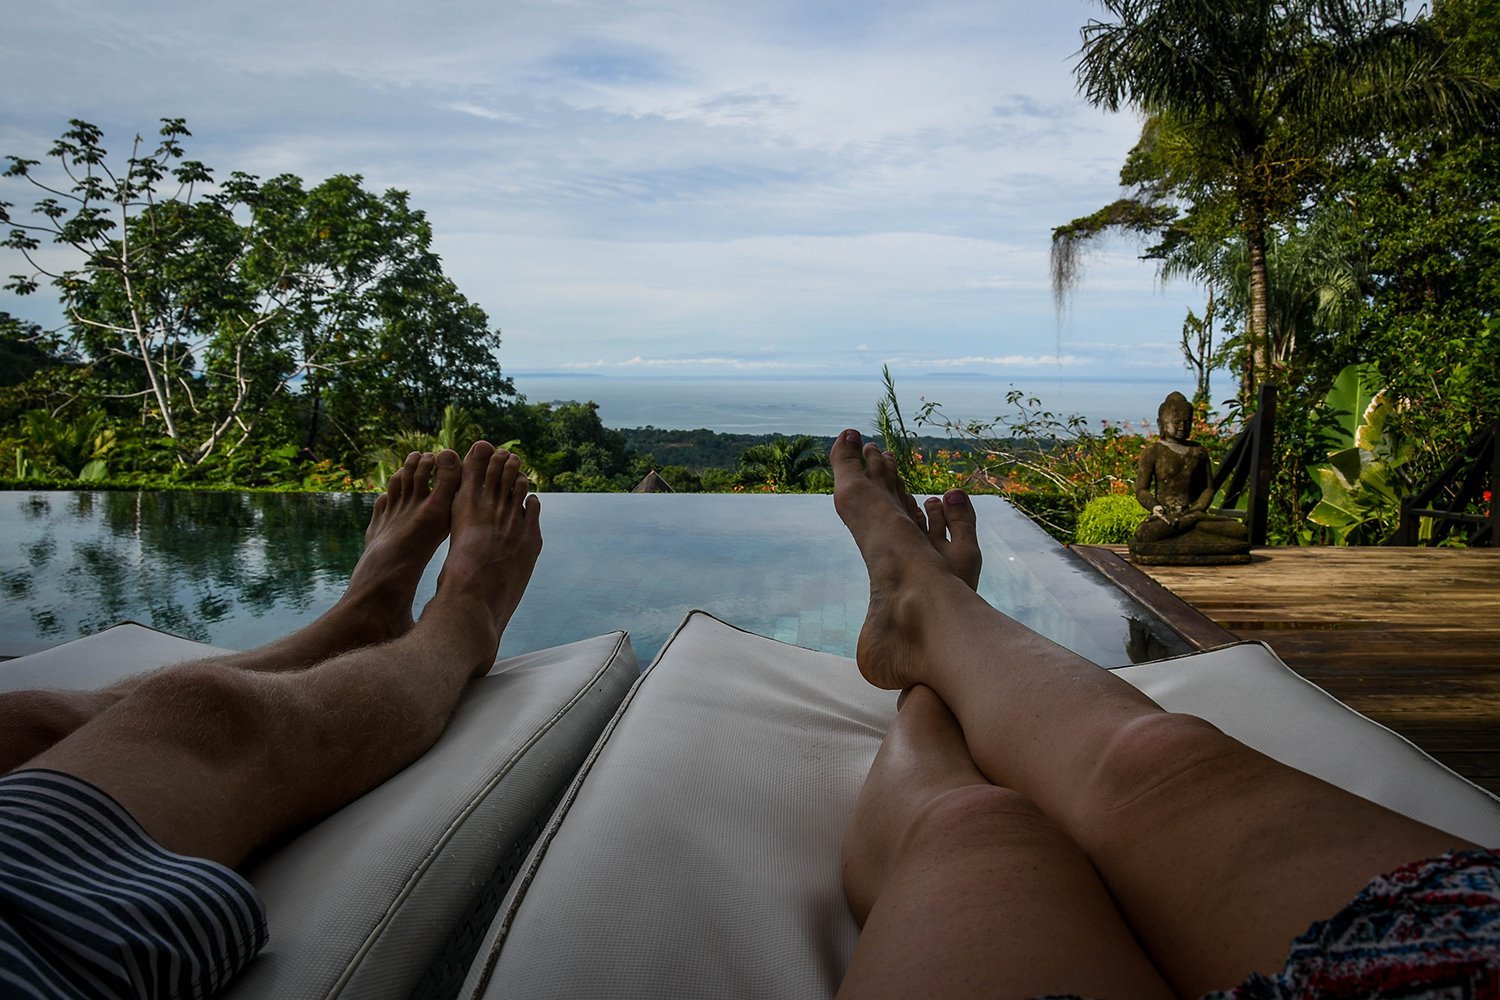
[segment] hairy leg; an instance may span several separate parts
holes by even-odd
[[[238,670],[213,661],[179,665],[148,677],[120,702],[32,761],[31,766],[74,774],[108,791],[167,849],[234,865],[261,843],[334,810],[397,772],[425,751],[442,733],[466,684],[491,666],[502,631],[521,597],[541,547],[538,505],[515,457],[482,442],[470,450],[452,507],[452,542],[436,594],[412,629],[390,642],[354,649],[306,670],[288,673]]]
[[[958,579],[912,523],[906,499],[890,488],[883,455],[849,430],[834,444],[835,505],[859,546],[871,578],[870,610],[857,650],[861,670],[872,683],[890,689],[926,684],[954,711],[973,761],[991,783],[1015,789],[1035,804],[1086,852],[1137,936],[1178,991],[1194,995],[1235,983],[1251,971],[1279,970],[1291,939],[1346,904],[1371,877],[1418,858],[1471,845],[1272,761],[1197,719],[1167,713],[1134,687],[994,610]]]
[[[957,721],[930,688],[912,688],[881,748],[860,795],[844,848],[845,890],[864,930],[840,991],[840,996],[1023,997],[1068,993],[1097,996],[1169,997],[1173,994],[1133,936],[1083,852],[1029,802],[1012,791],[989,784],[970,759]]]
[[[412,628],[412,604],[423,569],[449,531],[450,508],[460,479],[459,457],[450,450],[435,454],[411,453],[377,499],[361,555],[346,590],[332,608],[303,628],[258,648],[217,658],[213,662],[225,668],[256,671],[289,671],[303,669],[351,649],[392,640]],[[126,697],[147,674],[125,679],[105,689],[93,691],[23,691],[0,693],[0,774],[17,768]]]

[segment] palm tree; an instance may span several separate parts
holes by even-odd
[[[447,404],[444,409],[440,426],[433,440],[436,450],[449,449],[464,455],[473,443],[482,438],[484,434],[471,414],[463,408],[453,404]]]
[[[1307,204],[1340,155],[1388,135],[1440,122],[1464,128],[1492,118],[1500,107],[1500,90],[1483,78],[1457,70],[1429,20],[1403,21],[1401,0],[1099,0],[1112,19],[1086,24],[1075,78],[1089,103],[1115,112],[1127,106],[1145,115],[1141,140],[1122,171],[1122,181],[1135,187],[1133,196],[1053,231],[1053,287],[1060,297],[1077,277],[1078,254],[1085,240],[1114,228],[1161,235],[1168,249],[1182,220],[1176,206],[1190,205],[1188,222],[1201,234],[1216,224],[1236,235],[1248,259],[1246,392],[1270,375],[1268,246],[1273,227]]]
[[[739,476],[743,483],[770,483],[775,489],[790,488],[805,488],[813,474],[824,466],[824,460],[816,440],[810,436],[803,435],[790,438],[777,437],[770,442],[751,446],[741,453]]]
[[[433,452],[449,448],[463,455],[473,443],[483,437],[484,433],[468,411],[453,404],[448,404],[443,411],[441,423],[435,435],[418,430],[409,430],[399,433],[391,443],[380,447],[371,452],[368,457],[373,467],[370,474],[372,484],[382,487],[403,463],[410,452]]]
[[[1316,212],[1306,224],[1282,226],[1268,243],[1264,263],[1266,278],[1265,332],[1270,362],[1276,368],[1288,367],[1323,335],[1350,336],[1356,331],[1365,303],[1367,269],[1352,212],[1343,203],[1334,203]],[[1184,343],[1195,329],[1210,339],[1214,312],[1223,311],[1228,317],[1245,316],[1250,312],[1251,265],[1245,242],[1206,239],[1180,242],[1162,260],[1160,271],[1163,280],[1182,278],[1202,282],[1208,290],[1209,312],[1202,321],[1190,312],[1184,331]],[[1199,373],[1200,385],[1206,382],[1210,358],[1204,358],[1205,366]]]
[[[62,420],[46,410],[33,410],[22,414],[21,424],[26,444],[31,446],[34,452],[71,477],[87,481],[97,481],[106,478],[108,455],[117,445],[116,431],[108,425],[108,417],[101,411],[85,413],[70,421]],[[17,464],[19,470],[25,459],[21,458]]]

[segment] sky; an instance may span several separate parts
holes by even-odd
[[[872,371],[1066,375],[1157,378],[1184,371],[1178,341],[1186,308],[1202,306],[1202,290],[1180,283],[1163,286],[1127,239],[1101,246],[1087,262],[1083,286],[1060,315],[1053,307],[1047,263],[1051,229],[1118,197],[1118,170],[1140,127],[1134,115],[1098,112],[1076,95],[1073,71],[1081,26],[1100,12],[1096,4],[1071,0],[569,0],[290,2],[27,0],[0,17],[0,153],[39,159],[73,117],[101,126],[110,152],[123,154],[135,132],[151,137],[161,117],[184,117],[193,133],[187,152],[224,176],[236,169],[264,176],[290,171],[312,182],[340,173],[359,173],[371,189],[403,188],[429,217],[446,271],[502,332],[501,367],[509,373],[837,375]],[[0,294],[0,309],[52,325],[58,317],[53,297]],[[24,205],[32,200],[11,187],[0,198]],[[16,261],[0,252],[0,274],[14,274]]]

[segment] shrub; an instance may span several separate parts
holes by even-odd
[[[1095,498],[1085,505],[1078,517],[1074,541],[1080,544],[1123,544],[1129,541],[1140,524],[1148,515],[1133,495],[1125,494],[1110,494]]]
[[[1070,494],[1058,491],[1018,488],[1002,490],[1003,497],[1045,531],[1060,542],[1066,543],[1074,536],[1079,511],[1076,498]]]

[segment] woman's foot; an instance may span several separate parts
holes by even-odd
[[[934,549],[942,556],[950,571],[971,589],[977,590],[982,566],[982,555],[977,540],[975,511],[967,494],[962,489],[951,489],[941,497],[928,497],[924,503],[928,538]]]
[[[846,430],[835,442],[829,456],[835,479],[834,506],[853,536],[864,558],[871,585],[869,609],[859,638],[856,659],[865,678],[880,688],[899,689],[920,683],[922,608],[927,601],[972,599],[982,561],[975,533],[973,508],[961,490],[950,491],[939,503],[928,505],[938,516],[925,515],[901,484],[892,459],[871,443],[861,448],[857,431]]]
[[[453,502],[460,485],[462,469],[458,455],[449,449],[436,454],[412,452],[376,501],[371,521],[365,534],[365,546],[345,592],[327,617],[360,638],[359,646],[388,641],[407,632],[413,624],[412,604],[425,567],[449,532]]]
[[[437,593],[430,607],[454,608],[472,617],[479,648],[473,676],[482,676],[493,664],[502,634],[523,595],[542,546],[539,498],[528,495],[532,484],[521,471],[519,457],[481,440],[475,443],[464,459],[462,482],[452,505],[452,535],[448,554],[439,577]]]

